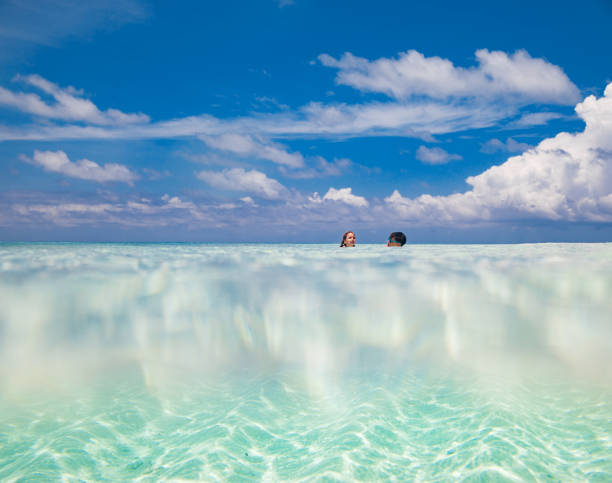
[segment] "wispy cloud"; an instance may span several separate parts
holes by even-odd
[[[68,227],[88,225],[113,224],[132,227],[149,227],[196,223],[214,223],[214,218],[207,213],[207,207],[200,207],[191,201],[183,201],[179,197],[166,194],[156,201],[145,198],[128,199],[123,201],[115,200],[111,202],[107,200],[82,201],[67,201],[63,198],[51,199],[45,194],[45,200],[19,201],[10,205],[9,215],[18,215],[10,220],[12,225],[28,223],[49,223],[60,226]]]
[[[39,95],[31,93],[16,93],[4,88],[0,87],[0,104],[11,107],[20,111],[42,117],[47,118],[71,121],[82,121],[88,123],[100,125],[122,125],[132,123],[145,123],[149,121],[149,117],[143,114],[127,114],[115,109],[109,109],[102,111],[90,100],[83,98],[83,93],[71,87],[61,88],[55,84],[37,75],[17,76],[15,79],[37,88],[55,99],[55,104],[49,104],[43,101]]]
[[[533,146],[526,143],[518,142],[510,137],[504,142],[496,138],[490,140],[485,143],[481,146],[481,152],[491,154],[500,151],[510,152],[512,153],[525,151]]]
[[[142,168],[142,171],[146,176],[149,180],[159,180],[171,176],[171,174],[169,170],[165,170],[162,172],[153,169],[147,168]]]
[[[500,120],[516,114],[514,106],[492,105],[481,106],[477,109],[473,106],[420,102],[408,105],[400,105],[394,102],[388,103],[375,102],[356,105],[311,103],[294,112],[258,115],[224,120],[209,115],[195,116],[145,124],[138,124],[115,127],[37,124],[9,127],[0,125],[0,140],[56,140],[79,139],[157,139],[199,136],[247,135],[268,138],[299,138],[308,137],[331,138],[345,138],[359,136],[386,136],[397,135],[427,139],[432,134],[440,134],[493,126]]]
[[[297,109],[270,113],[254,113],[248,116],[222,119],[206,114],[148,123],[145,114],[127,114],[110,109],[104,111],[91,104],[73,89],[59,90],[54,84],[35,76],[37,87],[64,96],[53,105],[46,104],[36,95],[2,90],[3,103],[33,115],[34,123],[16,126],[0,126],[0,140],[39,140],[117,138],[123,139],[201,137],[207,144],[237,155],[254,156],[287,166],[301,167],[304,161],[301,154],[289,152],[283,145],[278,143],[278,139],[313,137],[334,139],[361,136],[387,136],[396,135],[427,139],[434,135],[495,126],[504,120],[517,116],[523,107],[531,103],[569,104],[577,99],[578,91],[560,68],[540,59],[533,58],[523,51],[512,53],[477,51],[478,67],[468,68],[455,67],[448,59],[426,58],[415,50],[401,55],[399,59],[380,59],[372,61],[346,54],[338,61],[324,54],[321,58],[325,64],[339,69],[338,80],[357,89],[387,93],[391,99],[367,101],[359,104],[311,102]],[[87,125],[38,123],[40,116],[47,119],[78,120]],[[516,122],[541,122],[545,117],[539,116]],[[543,113],[551,119],[554,113]]]
[[[69,202],[65,203],[43,204],[29,204],[17,203],[12,206],[12,210],[21,217],[33,222],[40,218],[60,226],[76,226],[90,224],[96,224],[103,220],[118,222],[121,218],[115,218],[114,213],[123,211],[121,207],[107,203],[78,203]]]
[[[285,110],[290,109],[288,105],[280,103],[276,98],[265,96],[257,96],[253,105],[254,107],[259,106],[269,109],[271,108],[275,110]]]
[[[332,176],[338,176],[345,172],[353,166],[352,160],[345,158],[336,159],[329,161],[319,155],[308,159],[309,166],[303,169],[294,170],[288,170],[281,166],[280,171],[285,177],[297,179],[307,179]]]
[[[302,167],[304,164],[303,156],[299,153],[289,153],[283,145],[262,138],[258,138],[245,134],[228,133],[217,136],[200,136],[200,139],[205,142],[208,146],[218,150],[232,153],[244,157],[248,156],[268,160],[278,164],[284,165],[295,168]]]
[[[459,160],[463,158],[457,154],[452,154],[438,147],[428,148],[425,146],[420,146],[416,152],[416,158],[420,161],[426,164],[435,165],[446,164],[454,160]]]
[[[46,171],[59,173],[69,177],[100,182],[108,182],[113,181],[124,182],[130,184],[139,177],[132,172],[125,166],[113,163],[106,164],[102,166],[95,162],[87,159],[78,160],[74,162],[70,161],[68,157],[64,151],[41,151],[35,150],[32,159],[22,154],[21,159],[26,162],[42,167]]]
[[[546,124],[550,121],[556,119],[560,119],[564,117],[561,114],[552,112],[537,112],[535,113],[526,113],[522,115],[519,119],[510,123],[505,127],[512,128],[522,128]]]

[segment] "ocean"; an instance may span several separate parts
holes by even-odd
[[[367,245],[341,249],[337,245],[2,243],[0,247],[0,481],[432,481],[612,481],[612,244],[436,245],[407,245],[401,248]]]

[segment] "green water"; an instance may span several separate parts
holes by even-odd
[[[237,481],[372,481],[379,480],[420,481],[608,481],[612,478],[612,399],[609,391],[556,384],[502,384],[489,381],[413,374],[377,375],[345,375],[342,379],[322,377],[320,389],[297,374],[285,373],[270,377],[243,374],[170,383],[164,388],[150,388],[136,375],[109,378],[79,388],[78,393],[67,391],[43,392],[18,401],[3,397],[0,420],[0,481],[148,481],[171,480]]]

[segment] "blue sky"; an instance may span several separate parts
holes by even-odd
[[[443,2],[274,0],[164,3],[121,0],[84,5],[70,0],[2,2],[0,13],[0,240],[336,242],[345,230],[355,230],[360,242],[382,242],[390,231],[404,230],[410,242],[612,241],[612,85],[609,27],[612,20],[612,3],[607,1],[565,2]]]

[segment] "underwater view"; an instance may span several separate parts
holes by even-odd
[[[347,249],[332,245],[0,243],[0,481],[383,481],[612,481],[612,244],[407,245],[399,249],[367,244]]]

